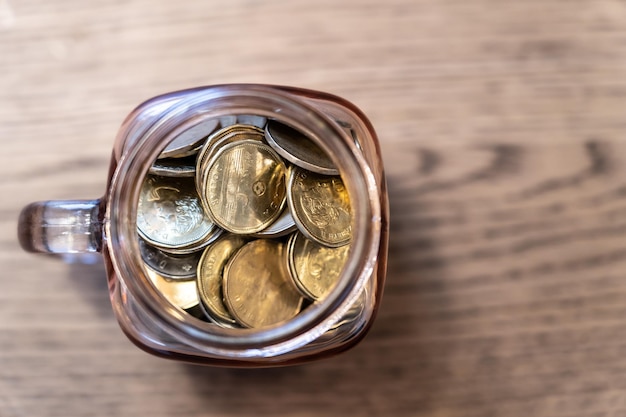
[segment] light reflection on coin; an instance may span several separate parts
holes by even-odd
[[[259,232],[275,221],[282,212],[285,200],[285,166],[279,156],[268,146],[260,142],[249,140],[243,140],[226,145],[218,151],[209,164],[207,176],[202,189],[205,204],[212,218],[219,226],[232,233],[247,234]]]
[[[189,250],[206,242],[214,228],[214,225],[204,211],[192,179],[147,176],[143,183],[140,194],[137,211],[137,225],[139,234],[149,243],[160,248],[172,249]]]
[[[295,222],[301,232],[307,237],[326,246],[335,247],[347,244],[351,238],[351,208],[348,194],[340,176],[327,176],[313,173],[293,166],[289,173],[289,178],[287,189],[289,206]]]
[[[300,167],[316,173],[328,175],[338,175],[339,173],[329,156],[314,142],[306,136],[297,130],[290,127],[275,120],[269,120],[265,130],[267,143],[278,153],[283,157],[292,163]]]
[[[196,271],[202,252],[200,251],[185,255],[175,255],[169,254],[147,244],[143,239],[139,239],[139,246],[142,259],[148,266],[164,277],[170,279],[177,279],[186,280],[196,278]]]
[[[164,297],[170,303],[182,309],[189,309],[199,304],[199,299],[195,280],[169,280],[164,277],[146,265],[145,268],[146,274],[155,287]]]
[[[329,292],[338,280],[346,260],[349,249],[349,245],[345,245],[337,248],[330,248],[306,238],[303,234],[296,232],[290,238],[287,247],[287,254],[291,276],[294,282],[303,295],[313,300],[318,300]]]
[[[219,119],[210,119],[201,122],[184,131],[171,141],[162,152],[158,158],[182,157],[187,156],[192,153],[199,143],[209,136],[217,127],[219,123]]]
[[[224,304],[223,299],[222,279],[224,267],[233,254],[247,242],[243,237],[231,234],[227,234],[206,248],[197,266],[197,280],[198,292],[203,306],[207,315],[214,321],[219,324],[226,324],[232,326],[238,324],[231,315]]]
[[[269,326],[292,318],[301,310],[302,298],[289,277],[287,266],[283,260],[283,245],[275,241],[264,239],[258,239],[245,245],[231,257],[224,270],[224,300],[232,316],[243,326],[254,328]]]

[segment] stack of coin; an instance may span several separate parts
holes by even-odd
[[[349,197],[337,169],[328,155],[304,134],[280,122],[255,115],[237,115],[203,121],[174,138],[154,163],[144,181],[138,205],[137,223],[141,252],[148,278],[168,302],[220,326],[256,328],[274,325],[294,317],[307,305],[323,298],[337,282],[349,251],[352,215]]]

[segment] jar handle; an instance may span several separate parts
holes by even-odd
[[[45,201],[32,203],[22,209],[18,223],[18,235],[20,243],[23,249],[29,252],[59,254],[89,253],[100,252],[102,245],[102,230],[104,210],[101,210],[102,199],[90,200]]]

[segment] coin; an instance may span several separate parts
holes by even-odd
[[[226,116],[219,117],[220,127],[223,128],[233,125],[237,123],[237,116],[233,115],[230,115]]]
[[[198,291],[202,305],[208,317],[219,324],[236,325],[237,323],[231,315],[224,304],[223,300],[222,279],[224,267],[233,254],[247,242],[244,238],[238,235],[230,234],[226,234],[204,250],[197,267],[197,283]]]
[[[318,300],[330,291],[339,278],[347,257],[349,245],[333,248],[325,246],[306,238],[302,233],[296,232],[290,238],[287,245],[287,255],[290,274],[301,293],[312,300]]]
[[[251,236],[262,238],[275,238],[285,236],[290,233],[296,230],[295,223],[288,207],[285,207],[281,215],[270,225],[265,229],[259,232],[251,234]]]
[[[142,259],[148,266],[162,276],[169,279],[180,279],[184,280],[196,278],[196,271],[199,260],[202,255],[202,251],[198,251],[187,255],[172,255],[158,249],[148,244],[141,238],[139,240],[139,246]]]
[[[237,118],[237,123],[246,125],[250,125],[255,126],[260,128],[264,128],[267,122],[267,120],[265,117],[256,115],[238,115]]]
[[[203,125],[209,132],[198,139],[200,128],[191,128],[179,135],[159,158],[154,163],[142,186],[138,205],[137,222],[141,254],[150,279],[171,303],[223,327],[265,327],[293,318],[306,305],[326,295],[338,280],[347,256],[351,234],[351,209],[347,192],[330,158],[314,141],[293,128],[262,116],[245,114],[211,119],[214,125]],[[175,286],[175,282],[193,283],[195,293]],[[285,245],[277,239],[293,233]],[[287,160],[295,165],[287,172]],[[189,302],[183,301],[183,289]],[[250,242],[250,237],[264,238]]]
[[[243,326],[254,328],[269,326],[293,318],[300,310],[303,299],[291,281],[286,265],[282,260],[283,245],[276,241],[265,239],[258,239],[247,244],[234,254],[228,262],[224,270],[224,280],[223,284],[225,304],[234,318]]]
[[[200,150],[197,157],[196,168],[197,175],[196,178],[196,186],[202,197],[203,187],[208,171],[208,165],[211,161],[211,159],[217,152],[220,149],[227,144],[242,140],[252,140],[263,141],[264,137],[263,130],[252,126],[236,124],[219,130],[209,137]]]
[[[196,170],[196,159],[195,155],[178,158],[169,158],[157,159],[150,168],[149,173],[155,175],[173,177],[194,177]]]
[[[219,121],[218,119],[210,119],[201,122],[184,131],[173,139],[160,154],[159,158],[183,157],[193,153],[198,144],[206,138],[217,128]]]
[[[268,145],[252,140],[241,140],[224,146],[216,154],[208,165],[208,171],[201,190],[205,205],[212,219],[222,228],[233,233],[246,234],[260,232],[275,221],[280,215],[285,202],[285,166],[281,159]]]
[[[189,251],[196,249],[206,243],[214,231],[215,225],[205,213],[195,188],[193,179],[147,176],[143,183],[140,194],[137,211],[137,226],[140,236],[149,243],[162,249]]]
[[[289,173],[289,178],[287,187],[288,201],[294,220],[300,231],[307,237],[325,246],[336,247],[347,244],[351,238],[351,208],[348,193],[340,177],[336,176],[329,176],[312,173],[293,166]]]
[[[199,304],[199,299],[195,280],[169,280],[164,277],[146,265],[145,268],[146,274],[154,286],[163,296],[170,303],[182,309],[191,309]]]
[[[252,126],[236,124],[219,130],[209,137],[200,150],[197,159],[197,165],[196,170],[199,174],[200,179],[206,175],[206,165],[219,149],[225,145],[232,142],[245,139],[263,141],[264,137],[263,130]]]
[[[265,130],[265,136],[268,143],[277,153],[292,163],[300,167],[316,173],[328,175],[338,175],[339,173],[329,156],[314,142],[306,136],[297,130],[290,127],[275,120],[269,120]]]

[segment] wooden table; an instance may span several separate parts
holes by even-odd
[[[620,416],[626,413],[626,114],[626,3],[615,0],[530,0],[511,2],[492,0],[438,0],[252,2],[153,1],[0,0],[0,267],[0,416],[182,416],[295,415],[472,416]],[[350,99],[369,115],[379,134],[388,176],[392,225],[387,286],[379,317],[367,338],[356,348],[336,358],[305,366],[267,370],[238,370],[194,367],[152,357],[135,348],[120,332],[110,308],[102,265],[71,265],[21,252],[16,239],[16,219],[21,206],[36,200],[98,197],[103,193],[111,146],[121,121],[136,104],[159,93],[193,86],[231,82],[254,82],[293,85],[332,92]]]

